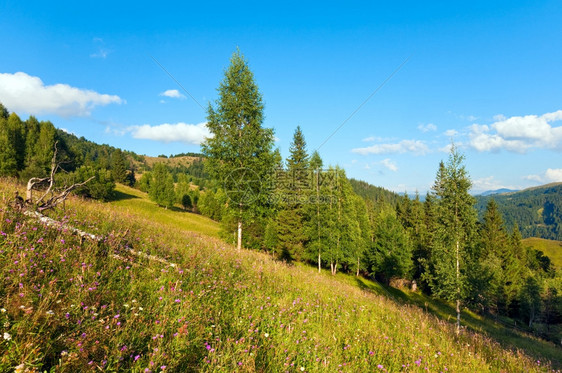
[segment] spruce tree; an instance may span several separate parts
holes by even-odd
[[[305,140],[300,127],[296,128],[290,148],[290,154],[286,161],[287,167],[286,184],[283,185],[283,190],[278,191],[281,195],[283,201],[280,204],[276,222],[278,247],[280,256],[284,259],[289,260],[302,260],[304,257],[304,249],[307,239],[303,225],[305,218],[305,210],[311,192],[309,163]]]
[[[212,135],[202,145],[202,150],[207,160],[205,169],[216,183],[225,189],[229,198],[227,210],[237,225],[237,248],[241,250],[243,223],[253,220],[257,216],[267,214],[268,192],[262,183],[273,170],[275,158],[272,150],[274,138],[273,129],[263,128],[263,109],[262,96],[246,61],[240,51],[235,51],[218,90],[219,96],[215,107],[209,104],[207,120],[207,126]]]
[[[126,183],[128,174],[125,156],[121,150],[122,149],[116,149],[111,155],[111,169],[112,175],[115,181],[121,183]]]
[[[506,289],[508,282],[511,283],[506,277],[506,272],[507,268],[512,266],[513,258],[509,249],[509,243],[503,220],[494,199],[489,200],[484,217],[484,221],[479,232],[480,244],[480,251],[479,255],[482,264],[486,270],[487,274],[480,279],[486,283],[485,290],[478,296],[485,299],[488,306],[496,310],[496,312],[506,313],[508,304]]]
[[[320,183],[321,169],[323,165],[323,162],[317,150],[311,155],[309,165],[314,177],[312,181],[313,185],[313,203],[308,204],[308,213],[307,211],[308,218],[306,228],[309,239],[309,258],[313,261],[317,254],[318,271],[321,272],[321,258],[322,252],[321,231],[320,227],[322,223],[320,216],[320,208],[321,204],[320,197]]]
[[[409,278],[412,267],[412,249],[406,231],[401,224],[392,208],[384,208],[379,214],[374,230],[374,240],[373,244],[366,253],[367,265],[367,269],[372,276],[380,278],[388,285],[392,278]]]
[[[167,167],[162,163],[156,163],[151,174],[152,179],[150,180],[149,193],[149,197],[160,206],[167,208],[172,207],[175,200],[175,195],[173,179],[172,175],[169,172]]]

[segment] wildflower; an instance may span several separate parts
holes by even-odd
[[[4,339],[9,341],[10,339],[11,341],[12,337],[9,333],[5,332],[4,331],[3,337]]]
[[[14,373],[20,373],[24,372],[25,367],[25,363],[24,365],[23,363],[15,367]]]
[[[45,313],[48,315],[54,315],[54,311],[50,310],[49,310]]]
[[[264,335],[266,339],[267,338],[269,337],[269,333],[265,333]]]
[[[163,365],[159,368],[162,370],[165,370],[167,366]]]
[[[305,369],[305,367],[301,366],[300,369],[302,371],[306,370]]]
[[[384,369],[384,366],[382,364],[378,364],[377,367],[379,369]]]
[[[0,311],[0,312],[5,313],[6,311],[6,309],[5,308],[1,308]]]

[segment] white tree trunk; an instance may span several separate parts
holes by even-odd
[[[240,219],[238,222],[237,239],[237,247],[238,251],[241,251],[242,245],[242,222]]]
[[[460,277],[460,273],[459,252],[459,242],[457,239],[456,246],[456,272],[457,286],[458,286],[457,290],[456,311],[457,314],[456,331],[458,335],[460,332],[460,321],[461,317],[460,302],[460,283],[459,285]]]

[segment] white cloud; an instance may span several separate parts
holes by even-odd
[[[528,175],[524,177],[522,177],[526,180],[535,181],[541,183],[539,182],[543,182],[543,177],[542,177],[539,175]]]
[[[491,190],[506,189],[521,189],[518,187],[504,184],[497,180],[496,181],[494,175],[474,180],[472,188],[475,192],[482,192]]]
[[[507,118],[501,115],[495,116],[495,121],[491,126],[475,124],[470,127],[470,143],[473,148],[479,151],[498,151],[503,149],[514,152],[523,153],[532,148],[552,149],[562,151],[562,126],[553,127],[551,123],[561,121],[562,119],[562,110],[538,116],[536,115],[518,116]]]
[[[545,175],[546,179],[552,182],[562,182],[562,169],[550,169],[549,167],[545,173]]]
[[[417,127],[420,131],[424,133],[437,130],[437,126],[435,124],[431,123],[425,125],[421,124]]]
[[[95,53],[90,54],[90,57],[93,58],[100,58],[105,59],[110,52],[109,50],[103,48],[99,48],[97,52]]]
[[[60,127],[62,128],[59,129],[66,133],[72,135],[76,135],[75,133],[65,128]]]
[[[177,90],[175,89],[169,89],[171,90],[167,90],[159,94],[161,96],[169,97],[170,98],[174,98],[185,99],[186,97]]]
[[[97,52],[90,54],[90,57],[95,58],[100,58],[105,59],[111,51],[103,46],[106,44],[104,43],[103,39],[97,37],[92,40],[97,48]]]
[[[141,139],[146,139],[168,143],[173,142],[182,142],[182,143],[198,145],[211,135],[205,123],[193,124],[181,123],[171,124],[166,123],[154,126],[147,125],[133,126],[127,128],[127,131],[131,133],[134,138]]]
[[[429,153],[429,149],[425,143],[421,141],[417,140],[403,140],[398,143],[390,144],[376,144],[368,147],[352,149],[352,152],[364,155],[373,154],[383,154],[404,153],[409,152],[413,153],[417,155],[423,155]]]
[[[524,179],[534,181],[541,183],[560,182],[562,182],[562,169],[553,169],[549,168],[541,175],[529,175],[524,177]]]
[[[449,129],[444,132],[444,135],[448,137],[455,137],[459,132],[453,129]]]
[[[398,171],[398,168],[396,164],[392,160],[387,158],[387,159],[382,160],[380,163],[385,167],[391,171],[395,172]]]
[[[45,85],[42,80],[38,77],[31,76],[23,72],[18,72],[14,74],[6,73],[0,73],[0,101],[10,110],[16,112],[22,111],[34,115],[47,113],[56,114],[64,117],[79,116],[87,116],[95,106],[102,106],[114,103],[120,104],[126,102],[116,95],[101,94],[94,91],[76,88],[65,84]]]

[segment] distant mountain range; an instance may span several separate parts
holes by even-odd
[[[552,183],[545,185],[526,189],[519,191],[513,191],[507,190],[503,192],[494,191],[495,193],[484,193],[476,197],[477,202],[476,207],[479,213],[480,218],[482,218],[486,209],[486,205],[491,198],[495,200],[507,226],[510,230],[517,223],[523,237],[538,237],[547,239],[562,240],[562,183]]]
[[[514,190],[505,188],[501,188],[501,189],[485,191],[485,192],[479,194],[479,196],[487,196],[501,194],[518,192],[520,190]]]

